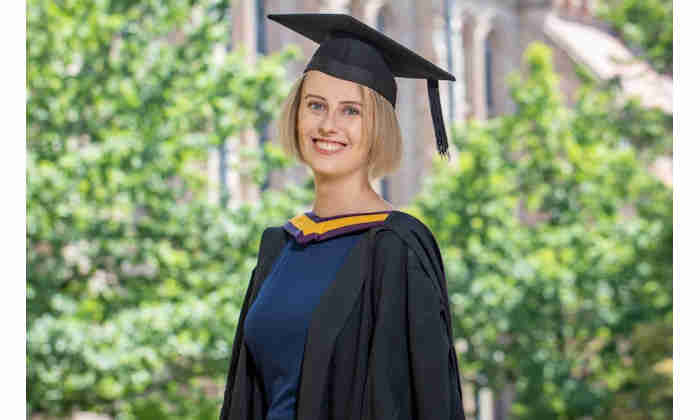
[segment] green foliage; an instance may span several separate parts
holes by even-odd
[[[275,113],[286,90],[283,67],[299,50],[288,50],[247,66],[240,51],[229,54],[215,46],[226,44],[228,0],[152,0],[29,0],[27,43],[27,414],[67,415],[74,409],[110,414],[118,419],[200,419],[216,417],[243,293],[253,267],[261,232],[273,220],[283,220],[311,201],[310,183],[280,192],[265,192],[258,204],[229,209],[209,204],[203,164],[209,150],[247,127],[258,127]],[[616,92],[585,83],[574,109],[564,108],[546,49],[537,45],[528,51],[529,78],[513,81],[518,113],[482,124],[459,127],[454,138],[463,151],[456,168],[439,165],[416,209],[441,241],[449,275],[457,336],[468,341],[468,350],[460,355],[464,372],[485,375],[493,388],[515,382],[517,395],[513,413],[518,418],[631,417],[642,410],[655,419],[670,416],[670,357],[672,222],[671,192],[646,172],[645,165],[659,153],[670,150],[670,117],[632,103],[617,105]],[[270,170],[290,164],[277,147],[267,144],[263,150],[244,149],[232,169],[261,183]],[[523,226],[518,214],[541,214],[539,223]]]
[[[241,51],[226,53],[228,1],[142,0],[138,1],[30,0],[28,4],[27,203],[27,412],[65,416],[74,409],[107,413],[119,419],[148,418],[214,418],[218,412],[236,319],[255,259],[261,232],[273,220],[283,220],[310,197],[308,190],[292,187],[286,193],[266,193],[259,205],[227,209],[208,204],[205,164],[209,149],[242,130],[272,118],[289,86],[284,81],[284,64],[298,54],[293,49],[261,59],[253,68],[245,63]],[[244,151],[246,165],[230,168],[260,182],[271,169],[289,164],[273,147]]]
[[[526,53],[528,78],[512,77],[512,95],[518,109],[513,115],[457,126],[453,137],[460,151],[459,160],[451,167],[436,159],[436,169],[412,210],[431,227],[443,249],[449,279],[456,338],[467,341],[466,351],[459,356],[471,381],[484,376],[489,387],[500,390],[507,382],[515,386],[516,398],[510,412],[516,418],[623,418],[633,412],[655,419],[670,418],[672,409],[669,377],[662,372],[671,355],[672,267],[672,192],[645,169],[652,152],[670,139],[670,131],[651,136],[659,122],[647,112],[636,113],[635,130],[629,130],[628,105],[616,100],[615,91],[584,84],[572,109],[565,106],[552,69],[551,53],[545,45],[532,44]],[[649,375],[648,368],[660,363],[658,375]]]
[[[646,58],[657,71],[664,73],[672,73],[673,67],[673,0],[610,0],[597,2],[598,6],[597,15],[612,24],[613,28],[621,35],[624,40],[634,48],[641,51],[642,55]]]

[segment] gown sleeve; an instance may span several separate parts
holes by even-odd
[[[416,420],[465,418],[463,412],[455,399],[454,365],[450,357],[451,344],[444,318],[445,314],[438,289],[421,265],[417,256],[395,232],[380,232],[377,237],[374,268],[376,304],[375,328],[370,351],[369,404],[370,418],[395,419],[411,418]]]
[[[225,386],[224,399],[220,413],[220,420],[227,420],[230,408],[233,384],[235,383],[235,376],[242,343],[242,332],[246,313],[249,307],[253,288],[253,281],[257,267],[257,265],[252,271],[237,324],[235,336],[233,343],[230,362]]]

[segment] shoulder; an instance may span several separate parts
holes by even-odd
[[[390,261],[389,267],[404,262],[407,275],[407,280],[410,284],[417,285],[425,292],[434,292],[438,300],[442,302],[446,301],[444,290],[445,278],[441,253],[436,240],[429,228],[416,217],[402,212],[395,212],[378,229],[376,236],[375,257],[386,265]]]
[[[288,235],[282,226],[269,226],[262,231],[258,253],[258,261],[261,263],[267,261],[268,257],[278,255],[280,249],[283,247],[287,240],[286,235]]]
[[[426,250],[431,249],[435,252],[439,253],[438,245],[430,229],[421,221],[417,218],[407,213],[395,210],[377,230],[375,242],[378,253],[382,253],[395,255],[403,251],[407,253],[410,260],[414,260],[418,257],[426,257]]]
[[[390,231],[411,248],[418,246],[424,247],[428,246],[437,248],[437,242],[431,230],[420,220],[414,216],[404,212],[398,211],[394,211],[381,227],[383,230]],[[392,240],[396,241],[397,237]]]
[[[394,211],[386,221],[384,225],[389,228],[394,230],[403,236],[416,235],[433,238],[433,235],[431,231],[421,220],[414,216],[401,211]]]
[[[399,238],[408,249],[408,262],[409,266],[418,267],[436,282],[444,282],[444,266],[440,249],[437,240],[429,228],[421,221],[417,218],[407,213],[396,211],[385,221],[381,228],[392,232],[396,236],[392,239],[386,238],[383,240],[388,241],[394,240],[395,244]]]
[[[263,231],[261,235],[260,244],[261,248],[268,245],[272,242],[277,242],[284,239],[285,232],[282,226],[267,226]]]
[[[263,239],[275,236],[282,236],[284,232],[283,226],[267,226],[263,231],[262,235],[262,239]]]

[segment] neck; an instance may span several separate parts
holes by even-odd
[[[367,177],[355,176],[350,176],[330,179],[314,174],[315,196],[312,212],[320,217],[329,217],[343,214],[360,213],[393,210],[393,206],[374,191]]]

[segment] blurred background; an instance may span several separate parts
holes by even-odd
[[[450,162],[437,158],[424,80],[399,79],[397,109],[405,143],[402,168],[373,185],[395,207],[419,217],[435,233],[445,260],[467,418],[483,420],[528,419],[672,419],[672,0],[289,0],[27,0],[27,417],[31,419],[217,419],[238,315],[256,257],[262,230],[310,208],[314,188],[309,171],[283,154],[271,128],[282,101],[317,45],[264,18],[268,12],[348,12],[454,73],[457,82],[440,82],[443,112],[450,129]]]

